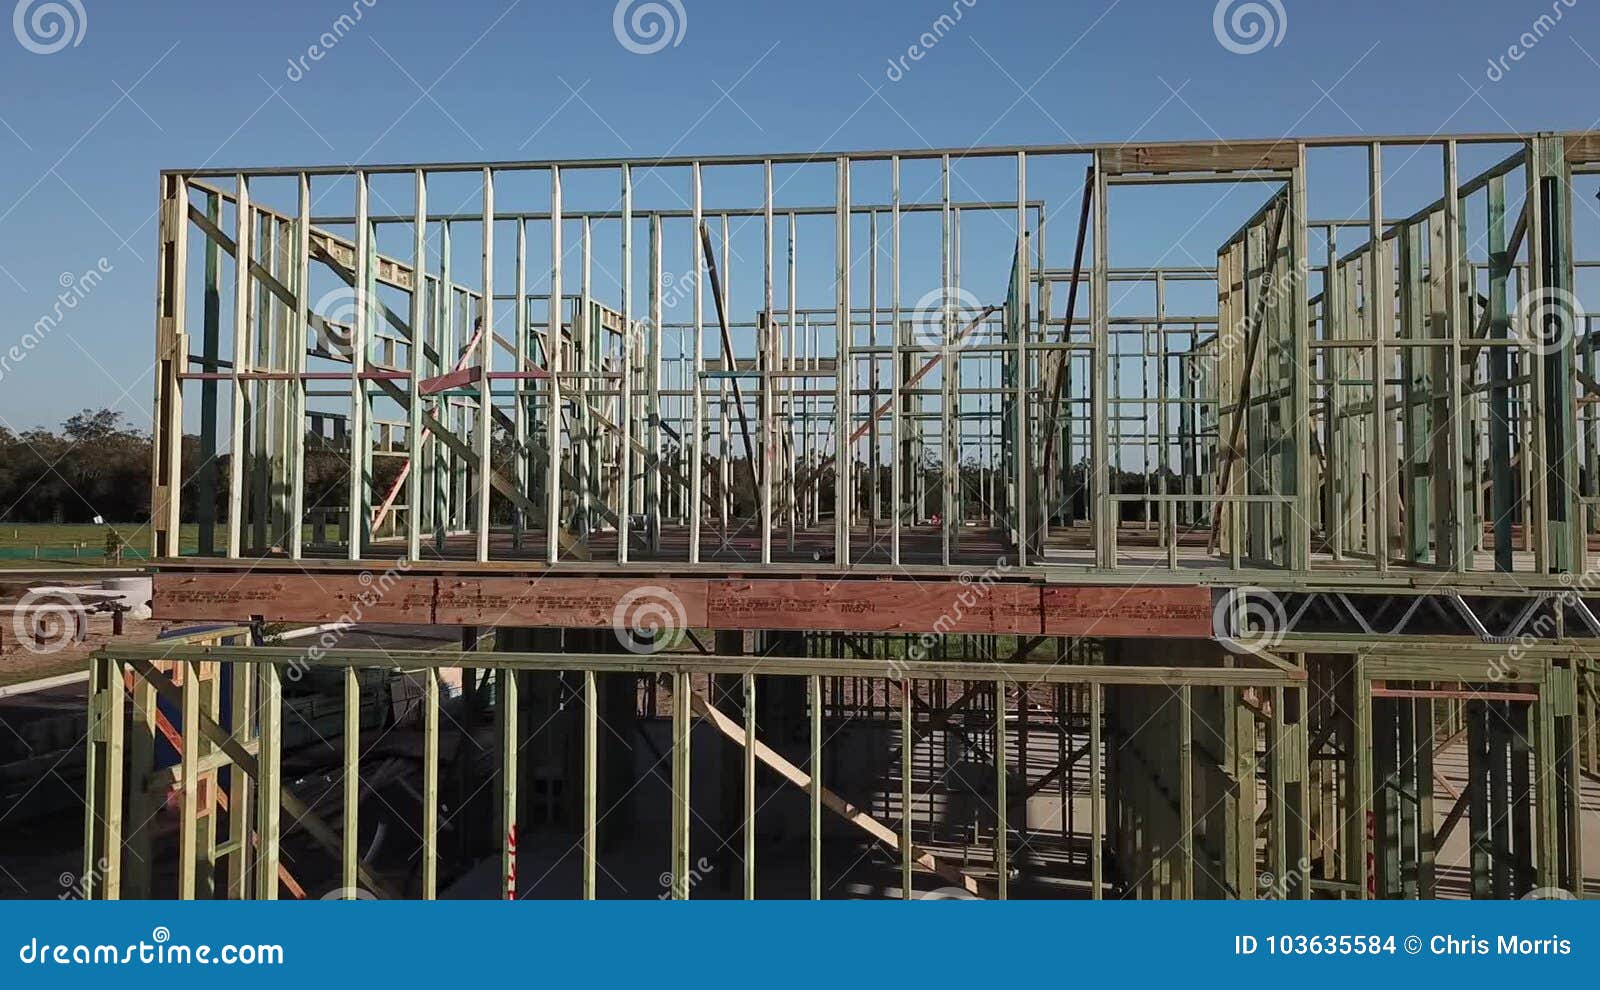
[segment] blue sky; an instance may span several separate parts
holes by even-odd
[[[48,0],[0,0],[13,8],[13,36],[0,39],[0,342],[9,347],[55,306],[63,283],[98,266],[106,274],[49,339],[0,380],[0,423],[14,429],[54,424],[81,407],[111,405],[146,426],[150,399],[157,171],[166,167],[607,157],[863,148],[1258,137],[1298,134],[1417,133],[1588,128],[1600,117],[1600,7],[1589,0],[1462,0],[1450,3],[1282,0],[1281,41],[1249,55],[1231,51],[1215,36],[1213,0],[901,0],[895,2],[682,0],[681,40],[650,55],[630,51],[614,32],[614,1],[458,0],[446,5],[380,0],[279,0],[269,4],[88,0],[56,4],[74,21],[73,44],[48,52]],[[937,19],[959,6],[962,21],[922,57],[890,69]],[[362,18],[318,60],[304,57],[338,17],[358,8]],[[1504,57],[1542,15],[1562,15],[1519,60]]]

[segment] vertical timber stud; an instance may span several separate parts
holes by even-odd
[[[662,420],[664,410],[661,398],[662,346],[662,224],[660,214],[652,211],[649,215],[649,271],[649,345],[646,368],[647,448],[647,468],[645,500],[649,546],[652,553],[659,553],[662,516],[662,501],[665,473]]]
[[[618,422],[619,429],[617,507],[618,563],[628,563],[634,504],[634,403],[633,394],[636,329],[633,313],[633,196],[631,168],[624,163],[620,171],[622,212],[621,225],[621,250],[622,254],[620,364]]]
[[[361,560],[369,520],[368,451],[368,401],[365,378],[369,330],[372,324],[373,249],[372,226],[369,213],[368,176],[363,170],[355,173],[356,191],[356,237],[354,321],[350,331],[350,363],[351,412],[347,433],[349,448],[349,502],[345,529],[350,560]]]
[[[1291,412],[1293,419],[1293,436],[1289,449],[1293,462],[1293,498],[1286,506],[1286,517],[1283,522],[1286,564],[1289,570],[1304,571],[1310,568],[1311,520],[1315,512],[1316,493],[1312,489],[1311,362],[1308,279],[1297,276],[1301,266],[1309,263],[1305,144],[1297,144],[1296,163],[1290,177],[1290,204],[1293,214],[1292,257],[1289,261],[1293,295],[1293,318],[1291,333],[1292,367]],[[1270,271],[1275,260],[1268,258],[1267,264]]]
[[[891,321],[890,346],[890,414],[891,421],[890,496],[890,563],[895,566],[901,565],[900,532],[904,500],[902,491],[904,458],[900,452],[904,441],[900,393],[902,373],[901,358],[902,329],[901,324],[901,221],[900,198],[900,159],[895,155],[891,160]],[[911,683],[908,679],[904,686],[909,692]],[[909,733],[902,744],[909,745]],[[909,883],[905,885],[909,897]]]
[[[228,818],[227,841],[232,850],[228,858],[227,895],[229,899],[242,900],[251,896],[249,872],[253,849],[252,837],[257,834],[251,814],[251,779],[240,769],[233,767],[228,770]],[[230,672],[230,725],[233,736],[246,745],[250,744],[255,733],[257,681],[253,667],[239,662],[226,667]],[[149,750],[146,765],[154,770],[153,736],[156,730],[156,696],[154,687],[142,677],[136,683],[137,726],[139,739],[149,738],[140,748]],[[258,765],[261,756],[258,748]]]
[[[1090,852],[1091,878],[1091,896],[1095,901],[1103,897],[1103,842],[1104,828],[1102,746],[1102,734],[1101,725],[1103,713],[1104,686],[1097,682],[1089,686],[1090,701],[1089,724],[1089,768],[1092,830]]]
[[[558,563],[561,531],[561,394],[563,301],[562,296],[562,257],[563,253],[561,175],[559,166],[552,166],[550,170],[551,224],[551,275],[548,322],[545,339],[548,401],[546,411],[546,441],[547,462],[545,474],[546,500],[545,524],[547,533],[547,563]]]
[[[341,854],[343,899],[355,899],[357,888],[357,867],[359,859],[359,809],[360,789],[359,766],[361,701],[360,678],[354,666],[343,667],[344,721],[342,793],[343,809]]]
[[[198,797],[203,777],[199,762],[200,716],[200,665],[194,662],[184,662],[179,665],[183,679],[181,687],[181,735],[180,764],[182,775],[178,844],[178,898],[183,901],[195,898],[198,858]],[[120,672],[116,673],[118,679],[120,696]],[[116,716],[120,723],[120,710]]]
[[[835,563],[842,567],[850,565],[850,540],[854,509],[853,481],[854,477],[855,444],[850,440],[851,432],[854,371],[852,353],[853,338],[851,276],[851,160],[847,155],[837,158],[836,224],[837,228],[836,267],[837,312],[836,321],[835,406]]]
[[[157,285],[156,383],[153,408],[155,415],[152,474],[152,552],[155,557],[177,557],[180,549],[180,490],[183,478],[182,452],[183,424],[180,374],[187,370],[188,343],[185,328],[188,187],[184,177],[175,175],[162,178]]]
[[[1489,458],[1492,477],[1489,504],[1493,514],[1494,570],[1507,573],[1513,569],[1514,480],[1512,474],[1512,449],[1510,428],[1510,350],[1511,327],[1507,286],[1513,262],[1508,255],[1506,220],[1506,184],[1504,176],[1494,176],[1488,183],[1487,202],[1489,338],[1502,344],[1488,348],[1489,388]]]
[[[493,487],[490,482],[492,470],[493,404],[491,375],[494,349],[494,297],[493,290],[494,246],[494,172],[487,167],[482,170],[482,294],[481,333],[478,338],[479,402],[476,436],[477,453],[476,476],[477,490],[476,523],[477,535],[476,560],[484,563],[489,559],[491,498]]]
[[[529,298],[527,288],[527,218],[518,216],[515,227],[514,291],[515,295],[513,311],[514,326],[512,336],[515,358],[512,369],[520,376],[515,379],[512,426],[516,488],[526,495],[531,490],[532,458],[529,431],[529,419],[532,411],[527,379],[522,376],[529,372],[531,359]],[[520,505],[513,505],[512,547],[521,551],[526,528],[534,521],[527,509]]]
[[[501,847],[501,879],[504,899],[517,900],[517,833],[518,711],[519,699],[517,671],[500,667],[495,670],[495,697],[500,753],[500,788],[498,798]]]
[[[104,734],[106,692],[104,686],[110,664],[106,659],[91,656],[89,660],[89,681],[87,687],[87,720],[89,735],[86,742],[84,787],[85,811],[82,838],[83,859],[80,875],[80,891],[85,900],[95,897],[95,880],[98,870],[98,825],[101,817],[98,791],[103,774],[97,771],[97,763],[100,759]]]
[[[705,457],[703,447],[704,434],[703,355],[704,287],[706,263],[700,230],[703,218],[702,179],[700,162],[692,164],[692,231],[694,270],[694,309],[692,352],[693,358],[690,400],[692,404],[691,426],[692,434],[681,437],[683,452],[680,462],[689,472],[690,489],[687,509],[689,534],[688,561],[697,564],[700,559],[701,514]]]
[[[408,465],[406,503],[406,558],[414,562],[420,558],[421,528],[421,509],[423,501],[424,458],[423,413],[424,401],[419,387],[423,377],[427,305],[426,248],[427,222],[427,182],[425,169],[416,169],[414,177],[415,192],[413,242],[412,290],[409,311],[411,334],[409,353],[407,428]],[[426,875],[437,866],[425,860],[423,868]],[[425,832],[425,842],[433,837]],[[522,456],[519,448],[518,459],[520,464]],[[519,423],[521,405],[519,396]]]
[[[125,895],[131,899],[151,898],[151,867],[154,824],[152,820],[158,800],[147,788],[135,786],[130,793],[129,819],[132,824],[128,845],[131,858],[126,872]],[[157,725],[155,688],[143,676],[134,676],[132,687],[134,710],[132,735],[129,744],[129,778],[134,781],[148,780],[155,770]],[[233,769],[229,774],[229,838],[250,835],[247,800],[239,795],[248,795],[248,777]],[[248,852],[248,845],[240,844],[230,860],[229,896],[238,899],[246,896],[242,878],[235,882],[235,872],[244,870]],[[249,709],[243,722],[237,714],[233,723],[236,732],[246,732]],[[236,697],[241,685],[248,685],[249,679],[237,675],[234,679]]]
[[[1374,793],[1374,753],[1372,745],[1372,686],[1363,657],[1357,654],[1350,663],[1355,712],[1355,777],[1354,786],[1355,812],[1352,833],[1357,839],[1351,858],[1353,879],[1358,887],[1357,899],[1368,899],[1375,896],[1373,871],[1374,861],[1373,833],[1369,828],[1375,814]]]
[[[1444,144],[1443,238],[1446,251],[1445,320],[1448,332],[1446,381],[1435,386],[1446,388],[1449,430],[1446,439],[1447,462],[1440,482],[1450,486],[1444,497],[1451,511],[1446,536],[1450,547],[1449,565],[1459,573],[1473,569],[1473,551],[1477,538],[1468,531],[1476,516],[1466,499],[1476,485],[1472,478],[1477,472],[1475,450],[1469,454],[1468,439],[1474,435],[1466,414],[1469,400],[1466,369],[1462,359],[1462,340],[1467,330],[1466,314],[1462,311],[1464,250],[1459,190],[1457,143],[1452,139]]]
[[[1029,543],[1034,531],[1029,518],[1027,493],[1031,484],[1029,473],[1031,469],[1028,396],[1029,385],[1028,333],[1030,317],[1031,279],[1029,268],[1027,217],[1027,155],[1020,151],[1017,155],[1017,201],[1016,212],[1017,234],[1016,261],[1017,275],[1016,308],[1012,321],[1017,337],[1015,341],[1016,370],[1014,404],[1013,460],[1015,465],[1013,523],[1017,530],[1016,546],[1018,567],[1028,564]],[[1024,704],[1019,710],[1025,719],[1026,708]],[[1161,406],[1159,414],[1165,419],[1165,407]]]
[[[244,456],[245,384],[239,373],[250,370],[250,274],[248,262],[252,252],[252,210],[250,202],[248,179],[241,174],[236,177],[235,265],[233,319],[233,357],[229,454],[228,510],[228,557],[239,558],[242,554],[242,522],[245,455]],[[175,542],[178,536],[175,530],[171,538]],[[186,357],[179,355],[175,360],[184,361]]]
[[[764,230],[762,318],[758,327],[759,402],[761,467],[760,478],[760,559],[762,564],[771,564],[772,557],[773,513],[773,479],[777,466],[776,451],[777,441],[776,407],[773,401],[773,390],[777,383],[777,329],[773,314],[774,301],[773,280],[774,245],[773,190],[773,165],[768,160],[764,165],[764,197],[763,210]],[[731,258],[726,262],[731,270]]]
[[[911,837],[913,746],[912,698],[916,683],[906,677],[901,683],[900,727],[901,731],[900,792],[901,809],[900,836],[902,898],[910,900],[913,896]],[[898,320],[896,320],[896,333],[898,333]],[[898,376],[898,363],[894,370]]]
[[[282,738],[281,711],[282,704],[281,673],[276,665],[269,662],[256,664],[259,682],[257,801],[258,808],[259,856],[257,866],[257,898],[264,900],[275,900],[278,896],[281,749]]]
[[[682,670],[673,672],[671,723],[672,731],[672,803],[671,868],[672,900],[687,900],[690,895],[690,744],[691,722],[690,708],[691,674]]]
[[[1094,250],[1091,301],[1091,423],[1097,427],[1092,430],[1092,481],[1089,499],[1097,567],[1103,570],[1115,568],[1115,506],[1110,497],[1110,447],[1107,427],[1111,408],[1106,391],[1109,356],[1109,269],[1107,182],[1102,155],[1096,151],[1093,171],[1094,191],[1092,202],[1094,233]],[[1096,869],[1095,898],[1100,897],[1098,835],[1097,831],[1095,858]],[[1103,692],[1096,686],[1093,698],[1101,699]],[[1101,821],[1097,809],[1095,822]],[[1092,757],[1099,752],[1097,743]],[[1070,365],[1070,355],[1063,360]]]
[[[84,840],[84,860],[78,891],[83,898],[118,899],[121,895],[121,877],[124,773],[123,769],[125,685],[121,663],[111,659],[91,658],[88,688],[89,743],[86,748],[84,792],[86,802]],[[185,767],[185,784],[190,787],[188,775],[193,771]],[[141,788],[144,781],[135,778],[135,789]]]
[[[593,670],[584,670],[583,675],[583,707],[584,717],[581,790],[583,823],[582,848],[582,895],[584,900],[594,900],[596,896],[597,835],[597,815],[598,793],[597,775],[599,732],[598,705],[596,675]]]
[[[424,671],[424,746],[423,751],[421,896],[425,901],[437,898],[438,863],[439,743],[440,689],[438,671],[430,668]],[[420,264],[415,270],[420,283],[423,268]],[[413,323],[414,332],[419,332],[420,324]]]
[[[1529,308],[1544,324],[1524,331],[1537,335],[1538,351],[1532,363],[1543,372],[1536,377],[1535,409],[1543,412],[1543,472],[1547,489],[1544,542],[1550,573],[1575,573],[1584,567],[1586,554],[1583,526],[1576,496],[1577,459],[1573,455],[1576,430],[1574,362],[1578,314],[1574,297],[1570,200],[1572,193],[1563,137],[1542,136],[1534,140],[1533,180],[1537,183],[1536,213],[1530,208],[1530,221],[1537,218],[1537,237],[1529,239],[1537,304]]]
[[[1192,686],[1186,682],[1179,687],[1178,750],[1180,837],[1182,879],[1181,884],[1182,898],[1195,899],[1194,787]]]
[[[1393,305],[1387,301],[1393,298],[1389,283],[1392,274],[1384,241],[1382,145],[1375,142],[1369,146],[1369,236],[1372,275],[1371,298],[1386,302],[1374,306],[1370,323],[1373,333],[1373,412],[1371,442],[1376,482],[1373,492],[1373,532],[1369,540],[1379,574],[1387,574],[1389,567],[1389,466],[1394,439],[1387,412],[1388,386],[1388,363],[1386,343],[1392,335]]]
[[[742,748],[742,787],[744,799],[743,844],[743,892],[745,900],[754,900],[756,896],[755,877],[756,831],[756,818],[757,808],[755,779],[757,726],[756,713],[756,682],[754,674],[746,673],[741,676],[742,683],[745,744]]]
[[[808,769],[810,774],[809,801],[809,864],[808,871],[810,900],[820,900],[822,885],[821,803],[822,786],[822,692],[820,675],[812,674],[808,676],[809,719],[810,723]]]
[[[994,853],[997,889],[997,899],[1007,899],[1009,886],[1009,866],[1007,796],[1007,731],[1006,716],[1007,696],[1005,679],[1001,679],[994,682],[994,746],[996,770],[995,786],[996,830],[994,841]],[[1023,685],[1019,703],[1019,721],[1026,717],[1026,685]],[[1017,551],[1023,552],[1020,542]]]
[[[941,157],[941,276],[939,325],[941,393],[940,401],[941,485],[941,565],[948,567],[952,565],[952,546],[955,539],[954,528],[959,499],[959,443],[955,433],[958,422],[956,407],[959,402],[956,383],[959,360],[953,347],[954,327],[953,305],[955,254],[951,200],[951,164],[948,154]]]
[[[289,557],[297,560],[302,556],[305,486],[301,480],[305,477],[305,456],[307,392],[307,380],[298,377],[306,370],[311,260],[310,253],[312,202],[309,176],[302,171],[298,176],[298,218],[294,226],[295,299],[291,325],[288,329],[286,367],[297,376],[296,380],[287,384],[292,407],[288,410],[289,477],[285,482],[289,490],[289,513],[286,522]]]

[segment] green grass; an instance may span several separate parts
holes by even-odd
[[[50,565],[104,566],[107,529],[115,529],[130,548],[141,553],[149,552],[150,534],[147,525],[138,523],[82,524],[0,523],[0,569],[14,569]],[[183,551],[192,551],[198,544],[198,527],[192,523],[181,527],[180,542]],[[135,563],[137,558],[124,558]],[[37,560],[33,552],[38,547]]]

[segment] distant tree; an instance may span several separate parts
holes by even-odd
[[[110,409],[86,409],[68,418],[57,432],[38,428],[17,435],[0,429],[0,520],[19,522],[89,522],[97,516],[120,522],[138,522],[149,518],[150,441],[145,434],[128,426],[122,414]]]

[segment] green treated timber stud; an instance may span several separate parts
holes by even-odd
[[[198,794],[203,777],[198,768],[199,757],[200,719],[199,662],[189,661],[182,664],[181,739],[180,763],[183,773],[180,802],[178,847],[178,899],[187,900],[195,898],[198,861]]]
[[[1009,848],[1007,796],[1007,766],[1006,681],[997,679],[994,683],[994,744],[996,779],[996,831],[994,841],[994,853],[998,899],[1005,900],[1009,892]],[[1027,716],[1025,701],[1019,701],[1019,719]]]
[[[583,671],[583,718],[584,716],[581,789],[582,795],[582,895],[584,900],[594,900],[597,895],[598,822],[598,782],[597,778],[599,737],[598,698],[596,676],[593,671]]]
[[[264,900],[276,900],[278,896],[278,870],[280,858],[282,707],[281,675],[278,665],[271,663],[256,664],[258,678],[259,713],[257,777],[257,830],[260,835],[260,848],[257,866],[257,898]]]
[[[901,683],[900,725],[901,735],[900,771],[901,775],[901,813],[900,830],[902,899],[911,899],[913,895],[911,840],[912,810],[912,777],[914,744],[912,714],[912,693],[915,689],[914,682],[905,678]]]
[[[744,723],[746,744],[742,748],[742,789],[744,798],[743,845],[743,891],[745,900],[754,900],[756,895],[755,865],[756,845],[756,815],[757,811],[755,778],[757,729],[756,716],[756,683],[754,674],[748,673],[741,676]]]
[[[355,899],[357,895],[357,864],[360,858],[359,841],[359,815],[360,783],[359,768],[361,703],[359,674],[354,666],[345,668],[343,679],[343,756],[342,791],[343,807],[341,857],[341,875],[342,899]]]
[[[437,898],[438,873],[439,741],[440,692],[438,672],[430,669],[422,672],[424,683],[424,709],[422,807],[422,863],[421,896],[425,901]]]
[[[812,674],[807,679],[808,689],[810,734],[808,768],[810,777],[808,846],[809,850],[808,886],[810,899],[820,900],[822,885],[822,846],[821,841],[822,819],[822,707],[823,700],[820,675]]]
[[[510,669],[498,669],[495,678],[495,698],[498,740],[500,749],[499,770],[498,812],[502,897],[508,900],[517,900],[517,822],[519,730],[518,724],[519,682],[518,672]]]

